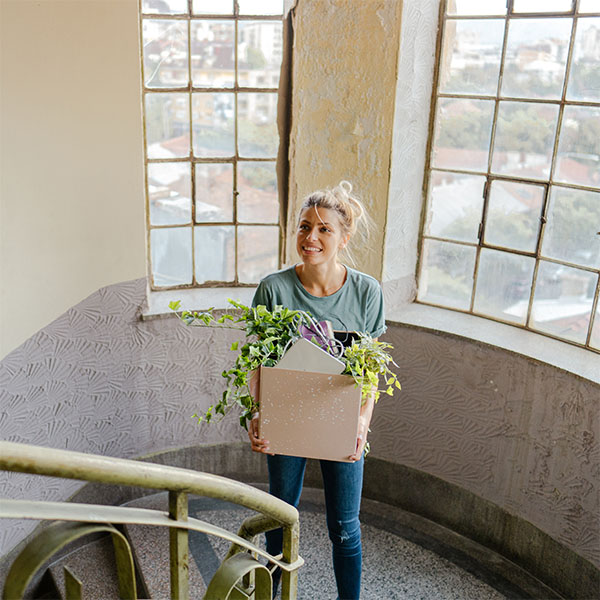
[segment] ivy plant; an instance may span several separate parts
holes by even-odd
[[[312,321],[310,313],[277,306],[270,312],[265,306],[249,307],[230,299],[229,303],[239,312],[235,315],[226,313],[218,318],[214,316],[212,308],[202,312],[182,311],[178,316],[187,326],[213,327],[239,330],[245,332],[246,342],[240,346],[240,342],[234,342],[230,349],[238,352],[233,368],[223,371],[222,375],[227,381],[227,386],[220,400],[209,407],[205,413],[192,415],[200,422],[209,422],[217,415],[224,416],[236,405],[241,407],[240,425],[246,429],[249,421],[258,409],[258,399],[253,397],[249,385],[252,374],[261,366],[272,367],[282,358],[289,344],[299,337],[300,324],[310,326]],[[389,368],[390,363],[395,364],[387,350],[393,347],[389,344],[373,340],[370,335],[359,333],[359,338],[346,348],[342,357],[347,367],[343,373],[351,375],[362,390],[363,403],[369,394],[374,392],[376,402],[382,392],[392,395],[394,388],[401,388],[396,376]],[[180,300],[169,303],[170,309],[179,314]],[[380,375],[385,384],[385,389],[379,390]]]

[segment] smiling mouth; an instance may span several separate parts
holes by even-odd
[[[302,250],[306,252],[321,252],[322,250],[322,249],[315,247],[306,246],[302,246]]]

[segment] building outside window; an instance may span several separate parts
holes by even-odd
[[[600,6],[597,0],[492,0],[443,0],[438,47],[438,68],[425,187],[427,201],[420,248],[418,302],[455,309],[530,329],[596,351],[600,350],[599,279],[600,257]]]
[[[141,0],[140,17],[144,110],[147,216],[151,289],[162,289],[211,285],[240,285],[256,283],[262,276],[279,268],[280,214],[277,189],[276,163],[279,141],[276,119],[279,78],[282,58],[283,0]]]

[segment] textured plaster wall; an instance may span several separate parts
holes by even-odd
[[[0,362],[0,439],[57,448],[129,458],[169,448],[246,439],[235,418],[209,427],[199,427],[190,415],[205,409],[219,397],[224,387],[221,372],[233,361],[228,347],[239,337],[236,332],[188,328],[174,318],[140,321],[139,316],[145,300],[146,280],[141,279],[102,288],[46,326]],[[26,498],[32,500],[65,500],[82,486],[79,482],[0,472],[1,497]],[[0,556],[10,550],[34,528],[35,521],[2,521],[0,525]]]
[[[58,316],[103,285],[146,275],[145,254],[142,141],[137,0],[1,0],[0,5],[1,74],[0,183],[0,358],[8,353]]]
[[[428,332],[421,329],[391,324],[384,338],[393,343],[403,389],[395,399],[381,399],[375,411],[371,439],[374,456],[421,470],[462,487],[527,520],[595,564],[600,564],[598,525],[600,387],[574,375],[497,348],[452,335]],[[0,362],[0,439],[128,458],[172,448],[246,439],[235,418],[200,428],[189,416],[218,399],[223,389],[222,371],[234,359],[228,348],[238,336],[237,332],[187,328],[174,318],[142,321],[138,318],[145,300],[145,279],[104,287],[59,317]],[[63,501],[80,488],[80,483],[0,472],[0,489],[5,497]],[[8,551],[34,528],[32,522],[2,521],[0,525],[0,556]]]
[[[384,338],[395,346],[394,355],[403,389],[397,398],[379,400],[372,426],[372,447],[374,456],[418,469],[460,486],[527,520],[596,565],[600,565],[599,504],[600,468],[600,386],[561,370],[500,349],[455,336],[392,324]]]
[[[316,189],[335,186],[341,179],[349,179],[366,204],[375,224],[371,249],[357,253],[358,267],[380,279],[382,270],[383,241],[389,180],[391,142],[402,4],[399,0],[298,0],[294,13],[293,75],[290,157],[290,198],[288,251],[286,261],[296,260],[293,240],[297,210],[303,197]]]

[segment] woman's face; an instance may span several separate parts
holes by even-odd
[[[303,210],[300,215],[296,240],[296,249],[303,263],[312,265],[325,264],[331,261],[337,262],[337,255],[339,251],[347,242],[349,236],[343,234],[341,222],[337,212],[331,209],[310,207]]]

